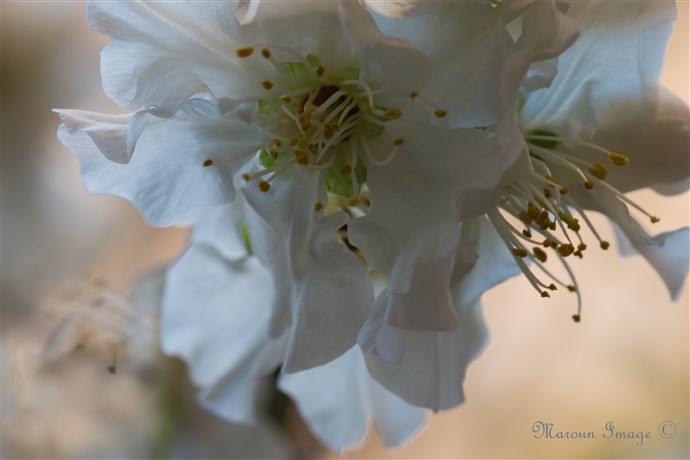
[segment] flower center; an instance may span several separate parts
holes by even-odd
[[[258,154],[263,170],[242,176],[245,181],[255,181],[262,192],[268,192],[272,181],[293,167],[303,167],[322,172],[325,186],[330,193],[356,200],[366,179],[367,169],[360,156],[365,155],[371,164],[382,165],[392,160],[403,139],[396,139],[382,158],[376,158],[370,145],[371,140],[382,135],[387,122],[402,117],[401,109],[384,107],[377,99],[381,92],[377,84],[361,80],[358,68],[348,67],[332,72],[325,68],[318,57],[311,55],[304,57],[293,51],[278,47],[264,48],[258,53],[273,66],[272,78],[260,82],[266,95],[258,99],[259,109],[256,124],[267,136],[267,142]],[[236,52],[239,57],[248,58],[254,54],[254,48],[242,48]],[[291,60],[278,61],[274,58],[274,51],[289,55]],[[320,210],[322,206],[317,203],[314,210]]]
[[[602,239],[581,205],[564,184],[573,182],[573,177],[580,181],[585,192],[599,187],[614,195],[617,199],[641,212],[655,224],[660,219],[650,214],[607,182],[608,167],[600,161],[589,162],[555,148],[560,144],[571,144],[599,153],[615,166],[620,167],[628,165],[628,158],[597,145],[577,139],[561,137],[548,131],[536,130],[524,135],[529,148],[532,173],[503,188],[501,201],[497,207],[489,212],[488,216],[506,245],[512,252],[520,269],[541,297],[550,297],[549,291],[557,290],[557,284],[578,295],[578,311],[572,318],[577,323],[581,318],[581,299],[575,276],[566,259],[571,255],[581,259],[587,247],[581,235],[581,219],[598,241],[600,247],[605,250],[611,245]],[[554,257],[560,261],[570,279],[568,283],[561,281],[544,265],[550,257],[546,254],[550,248],[553,252]],[[553,282],[547,284],[534,274],[524,259],[528,260]],[[511,221],[520,223],[514,226]]]

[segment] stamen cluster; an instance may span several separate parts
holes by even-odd
[[[610,163],[619,167],[628,165],[628,158],[597,145],[576,139],[560,137],[547,131],[539,130],[526,134],[525,138],[528,145],[532,170],[530,174],[503,188],[501,202],[497,208],[489,212],[488,216],[506,245],[514,256],[521,270],[538,293],[543,297],[550,297],[549,291],[555,291],[559,285],[578,295],[578,311],[572,318],[578,323],[581,318],[581,300],[575,277],[566,259],[571,255],[581,259],[587,247],[580,233],[582,228],[580,220],[573,214],[574,210],[598,241],[601,249],[608,250],[610,243],[602,239],[582,206],[571,193],[566,183],[573,184],[573,178],[579,179],[585,192],[600,187],[649,217],[653,224],[660,219],[650,214],[607,182],[608,168],[599,161],[589,162],[556,148],[562,143],[576,145],[607,156]],[[570,279],[569,283],[561,282],[544,264],[548,261],[547,248],[551,249],[566,271]],[[523,259],[529,260],[554,282],[547,284],[534,274]],[[506,216],[513,221],[521,222],[523,228],[519,230]]]

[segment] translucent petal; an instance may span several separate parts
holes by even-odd
[[[243,191],[251,208],[248,212],[249,231],[258,256],[273,273],[277,288],[271,323],[271,335],[277,336],[290,326],[289,342],[284,367],[284,372],[295,372],[325,363],[339,356],[353,346],[360,328],[373,307],[373,286],[364,264],[342,244],[336,240],[335,234],[347,221],[347,214],[340,212],[325,217],[313,209],[316,202],[327,203],[320,173],[296,166],[271,182],[270,191],[261,192],[254,181],[243,186]]]
[[[270,309],[261,307],[269,304],[274,294],[271,274],[255,258],[239,263],[229,262],[209,246],[193,244],[169,270],[162,306],[161,340],[163,351],[183,358],[189,367],[193,381],[201,390],[199,397],[202,404],[216,414],[234,422],[249,423],[255,420],[254,405],[259,382],[278,368],[284,354],[285,338],[270,340],[267,328]]]
[[[361,350],[357,347],[353,347],[343,355],[327,364],[293,374],[285,374],[280,377],[279,387],[291,397],[302,416],[319,439],[340,453],[358,446],[365,440],[369,424],[373,422],[387,446],[392,447],[402,444],[421,429],[426,424],[427,410],[410,405],[385,389],[369,375]]]
[[[57,133],[61,141],[79,160],[84,181],[91,192],[120,196],[132,202],[152,225],[163,226],[192,221],[199,209],[231,202],[235,195],[232,179],[241,166],[259,149],[263,142],[263,134],[241,121],[230,119],[182,121],[171,119],[150,126],[142,133],[131,161],[125,165],[114,163],[104,157],[87,133],[70,134],[66,127],[61,127]],[[213,167],[203,167],[204,161],[214,159]]]

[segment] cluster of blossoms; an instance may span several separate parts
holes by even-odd
[[[587,215],[600,211],[612,219],[622,235],[660,273],[674,298],[680,293],[688,268],[687,229],[651,236],[634,216],[659,221],[624,194],[647,186],[669,195],[688,189],[688,106],[658,86],[663,53],[676,14],[674,2],[593,2],[515,1],[495,2],[335,1],[305,2],[248,0],[237,2],[93,2],[88,5],[89,28],[112,37],[102,54],[102,78],[107,95],[132,113],[118,116],[59,109],[63,122],[57,136],[80,160],[83,178],[91,192],[119,195],[133,202],[152,225],[192,224],[191,245],[169,269],[163,301],[162,349],[186,360],[204,406],[233,422],[252,422],[258,382],[279,369],[278,386],[291,397],[320,440],[340,450],[361,442],[371,419],[388,445],[400,444],[424,424],[428,411],[453,408],[464,400],[462,384],[467,366],[481,351],[488,340],[479,302],[484,291],[521,272],[542,298],[559,289],[581,295],[569,263],[596,247],[609,248]],[[580,300],[573,320],[581,321]]]

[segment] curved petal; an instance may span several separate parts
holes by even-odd
[[[241,194],[231,203],[205,209],[194,223],[192,237],[193,242],[214,247],[225,259],[232,261],[239,261],[252,255],[251,243],[246,234],[245,200]]]
[[[392,138],[404,139],[393,160],[384,167],[369,166],[367,181],[372,196],[371,206],[367,215],[352,222],[349,232],[351,242],[362,250],[369,264],[387,275],[389,281],[386,319],[391,325],[410,330],[452,330],[457,324],[450,299],[448,282],[459,235],[458,221],[465,216],[465,195],[468,191],[495,187],[504,171],[509,165],[498,146],[499,136],[481,131],[464,129],[451,130],[416,124],[412,127],[403,123],[385,130]],[[392,140],[387,148],[385,144],[379,146],[380,151],[393,146]]]
[[[594,189],[592,196],[596,202],[597,210],[600,210],[616,224],[619,236],[624,238],[623,245],[630,246],[643,256],[658,273],[667,286],[672,299],[676,300],[680,294],[690,266],[689,235],[687,228],[652,236],[634,219],[630,215],[626,206],[612,194],[605,191]]]
[[[687,190],[687,179],[690,174],[690,109],[686,103],[668,91],[662,88],[657,106],[656,101],[648,108],[649,112],[656,113],[655,117],[647,122],[634,121],[615,117],[602,121],[602,125],[593,138],[592,142],[627,156],[631,162],[626,166],[621,168],[610,167],[607,181],[623,192],[651,186],[665,190],[667,194],[681,193]],[[595,153],[580,148],[575,154],[589,161],[596,161]],[[615,105],[621,108],[629,106],[622,101]],[[631,101],[631,110],[635,111],[635,102]]]
[[[210,247],[193,243],[169,270],[162,305],[161,341],[163,352],[181,357],[188,364],[193,382],[200,388],[199,402],[216,414],[237,423],[251,423],[255,419],[254,402],[259,381],[278,368],[284,352],[285,338],[269,340],[267,327],[270,311],[268,307],[274,294],[270,273],[254,257],[242,263],[231,263]]]
[[[280,375],[279,388],[292,398],[302,416],[322,442],[342,453],[361,444],[366,436],[369,423],[373,421],[387,446],[394,447],[403,443],[415,434],[425,425],[427,418],[427,410],[410,405],[385,389],[369,375],[361,350],[354,346],[343,355],[324,365],[296,373]],[[332,398],[335,393],[338,397]]]
[[[559,57],[558,72],[550,89],[531,93],[520,115],[524,130],[549,129],[563,135],[573,136],[596,132],[603,121],[611,118],[635,120],[639,123],[654,118],[654,112],[648,113],[648,101],[656,99],[658,78],[661,68],[664,49],[676,14],[674,3],[669,1],[649,2],[576,2],[571,4],[568,15],[577,21],[582,30],[579,39]],[[624,107],[617,105],[616,101],[627,101]]]
[[[241,166],[259,149],[263,142],[263,135],[241,121],[229,119],[180,121],[182,120],[165,120],[150,126],[142,133],[131,161],[127,165],[116,164],[103,157],[91,138],[84,133],[71,134],[63,125],[58,131],[59,139],[79,160],[84,181],[91,192],[120,196],[132,202],[152,225],[164,226],[191,221],[197,209],[230,202],[235,195],[232,179]],[[203,167],[204,162],[209,159],[214,161],[213,167]]]
[[[512,39],[504,28],[499,9],[492,7],[489,2],[455,2],[447,4],[434,4],[428,13],[403,19],[376,18],[378,26],[385,34],[414,44],[428,56],[431,72],[429,80],[411,88],[446,112],[443,118],[435,117],[434,106],[420,100],[414,100],[414,106],[405,110],[409,114],[423,120],[455,127],[472,127],[493,125],[496,121],[500,68],[514,48]],[[413,67],[414,63],[410,62],[400,71],[409,72]]]
[[[209,91],[218,96],[243,97],[259,89],[249,73],[243,71],[250,63],[238,59],[235,53],[239,47],[246,46],[238,36],[240,28],[233,15],[237,2],[212,2],[201,8],[196,3],[170,2],[117,1],[113,2],[90,2],[87,9],[87,20],[91,30],[111,36],[111,41],[102,52],[101,69],[105,93],[122,106],[131,109],[146,106],[170,107],[180,103],[196,92]]]
[[[427,56],[410,41],[398,39],[380,31],[373,17],[358,3],[340,0],[338,5],[344,31],[349,39],[355,46],[364,51],[365,57],[363,61],[366,74],[371,78],[375,75],[380,75],[380,82],[389,91],[406,95],[424,85],[431,75],[431,64]]]
[[[450,332],[426,332],[404,331],[388,326],[389,334],[397,333],[397,350],[383,348],[392,342],[380,344],[378,349],[367,348],[367,344],[359,342],[363,349],[370,352],[365,354],[371,374],[388,389],[412,404],[436,410],[442,410],[454,407],[464,401],[462,385],[467,367],[480,353],[488,342],[488,333],[482,317],[479,299],[484,292],[520,272],[511,253],[507,249],[494,228],[484,216],[463,222],[462,237],[457,253],[452,291],[454,306],[459,322],[458,330]],[[396,361],[388,359],[381,351],[392,353],[398,351],[401,357]],[[371,318],[382,318],[381,313],[377,312]]]
[[[681,294],[687,277],[690,264],[690,229],[686,227],[671,232],[667,232],[654,236],[651,243],[644,242],[634,237],[630,237],[626,232],[618,233],[619,237],[625,238],[635,251],[644,257],[659,275],[666,285],[672,300],[677,300]]]
[[[252,181],[242,188],[251,209],[248,213],[249,231],[258,256],[273,273],[277,291],[271,322],[271,335],[277,336],[290,326],[288,347],[283,372],[295,372],[329,362],[344,353],[355,343],[358,331],[372,309],[373,297],[373,286],[364,264],[342,244],[335,239],[336,231],[347,223],[347,215],[341,212],[324,217],[322,211],[314,211],[315,202],[326,203],[327,199],[320,173],[295,166],[271,182],[269,192],[261,192]]]
[[[60,116],[68,133],[74,135],[83,132],[89,135],[93,143],[103,154],[108,160],[122,164],[128,163],[131,156],[127,145],[128,133],[128,127],[134,114],[111,115],[78,110],[60,109],[54,109]]]

